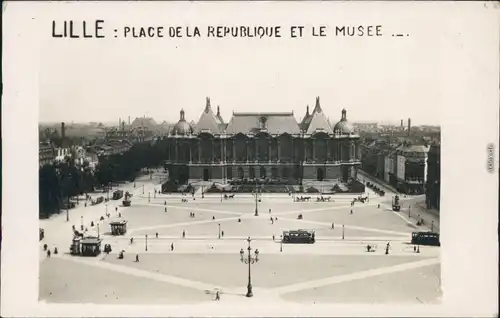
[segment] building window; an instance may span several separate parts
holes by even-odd
[[[249,177],[250,179],[254,179],[255,177],[255,171],[254,167],[250,167],[249,170]]]

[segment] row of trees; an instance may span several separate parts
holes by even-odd
[[[101,157],[94,172],[86,162],[81,166],[74,165],[74,154],[71,154],[65,161],[44,166],[39,168],[39,205],[41,217],[47,217],[54,213],[58,213],[61,207],[69,198],[86,193],[91,192],[97,187],[101,187],[113,182],[134,181],[142,169],[161,166],[166,157],[166,149],[162,140],[152,143],[139,143],[132,146],[130,150],[122,154]]]

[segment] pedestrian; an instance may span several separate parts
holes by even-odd
[[[216,291],[215,301],[216,299],[216,301],[220,301],[220,295],[219,291]]]
[[[224,237],[224,231],[222,229],[221,234],[221,236]]]
[[[241,218],[238,218],[238,223],[241,223]]]
[[[166,201],[165,199],[164,204],[166,207]]]
[[[54,247],[54,254],[57,255],[58,254],[58,250],[57,247]]]
[[[46,245],[48,244],[45,244],[43,245],[44,251],[47,251],[48,246]]]
[[[380,208],[380,204],[379,203],[377,207]]]
[[[164,211],[167,212],[167,207],[166,208],[165,206]]]
[[[91,222],[91,227],[95,226],[94,225],[94,222],[92,220]]]
[[[214,217],[213,215],[212,220],[215,220],[215,216]]]
[[[416,246],[413,246],[413,249],[416,254]]]
[[[158,234],[159,235],[157,231],[156,233],[156,238],[158,238]]]
[[[51,254],[50,250],[47,250],[47,257],[50,258]]]
[[[136,262],[139,262],[139,254],[136,254]]]
[[[120,212],[119,215],[120,219],[122,216]]]
[[[334,223],[332,221],[332,226],[331,227],[333,231],[334,228]]]
[[[271,214],[271,207],[269,210],[269,214]]]
[[[278,219],[276,216],[274,220],[277,221]]]
[[[130,244],[133,244],[133,237],[131,237],[130,240]]]
[[[273,232],[272,238],[274,242],[275,240],[275,234]]]
[[[353,214],[353,210],[351,208],[350,212],[351,216]]]
[[[173,244],[172,242],[170,247],[172,252],[174,249],[174,243]]]
[[[115,212],[119,211],[118,210],[118,207],[115,207]]]
[[[185,238],[185,231],[183,230],[182,234],[182,238]]]
[[[85,202],[84,206],[87,207],[87,202]]]

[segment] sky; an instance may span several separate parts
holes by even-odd
[[[224,10],[192,9],[178,8],[160,14],[145,10],[131,19],[116,17],[110,23],[105,12],[106,22],[119,28],[124,25],[164,25],[200,26],[203,34],[208,24],[247,25],[282,25],[282,33],[287,34],[291,24],[326,25],[329,36],[321,38],[305,37],[298,40],[285,37],[278,39],[231,39],[183,38],[76,40],[46,38],[40,57],[39,85],[41,122],[110,122],[142,116],[153,117],[157,122],[178,120],[180,110],[184,109],[187,121],[198,120],[205,106],[205,98],[210,97],[213,110],[219,105],[224,119],[229,122],[232,112],[293,111],[299,121],[304,115],[307,104],[313,110],[316,96],[320,97],[322,109],[333,123],[339,120],[342,108],[346,108],[348,120],[355,122],[379,122],[399,124],[401,119],[412,118],[412,125],[436,125],[440,123],[439,110],[446,101],[440,91],[441,81],[454,81],[453,77],[447,74],[447,56],[454,48],[442,45],[442,37],[447,34],[446,28],[423,27],[422,20],[410,14],[398,15],[390,11],[361,11],[348,8],[343,11],[319,6],[305,14],[300,4],[263,15],[249,7],[246,11],[227,4]],[[335,25],[382,25],[384,36],[343,38],[332,36]],[[411,35],[403,37],[393,37],[389,35],[400,32]],[[439,24],[430,12],[429,21]],[[209,17],[200,18],[202,12],[209,12]]]

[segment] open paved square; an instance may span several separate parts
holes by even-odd
[[[412,231],[426,229],[415,225],[413,220],[391,211],[386,198],[372,198],[367,204],[357,203],[351,208],[349,198],[340,198],[334,202],[296,203],[287,195],[263,195],[258,207],[259,213],[255,216],[255,199],[249,194],[221,201],[218,195],[187,197],[160,194],[155,197],[142,196],[142,187],[132,188],[130,184],[123,187],[134,192],[131,207],[122,207],[118,201],[109,201],[108,206],[78,207],[70,212],[70,222],[65,222],[63,214],[52,220],[44,220],[41,226],[46,228],[46,239],[40,244],[47,243],[50,248],[57,246],[61,252],[48,258],[40,249],[40,300],[45,302],[76,303],[199,304],[213,300],[216,290],[220,291],[222,301],[244,301],[248,279],[248,266],[240,261],[240,250],[248,248],[247,237],[252,237],[251,248],[259,251],[259,261],[251,265],[252,284],[254,288],[254,297],[265,301],[307,303],[380,303],[395,302],[432,303],[441,300],[439,247],[420,247],[420,253],[414,253],[413,246],[409,244]],[[103,244],[111,244],[114,252],[94,258],[70,256],[66,247],[71,243],[71,225],[80,221],[94,232],[98,225]],[[316,234],[316,244],[280,244],[280,236],[284,230],[313,229]],[[108,222],[119,214],[128,221],[128,230],[125,236],[110,236]],[[158,185],[145,183],[146,193],[154,191]],[[99,221],[106,209],[112,214],[111,218]],[[367,253],[366,244],[372,245],[375,251]],[[123,259],[117,258],[120,250],[125,250]],[[384,249],[389,241],[390,251],[387,256]],[[97,225],[91,229],[91,220]],[[302,213],[302,220],[296,217]]]

